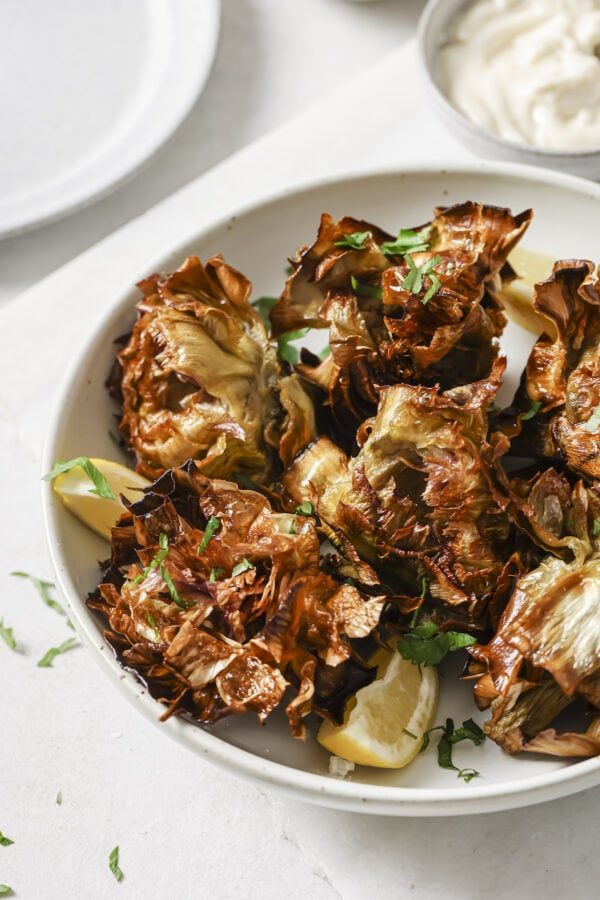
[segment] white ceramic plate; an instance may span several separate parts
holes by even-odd
[[[2,122],[2,140],[0,144],[0,238],[55,220],[105,194],[132,175],[166,142],[192,107],[207,78],[214,57],[219,28],[220,0],[85,0],[2,0],[0,7],[0,32],[3,36],[0,70]]]
[[[98,582],[97,560],[107,557],[109,547],[71,516],[44,483],[42,499],[52,560],[78,630],[120,691],[167,734],[196,753],[243,776],[272,785],[294,797],[337,808],[391,815],[453,815],[488,811],[533,804],[600,784],[600,759],[572,763],[533,756],[509,757],[489,740],[479,748],[456,747],[455,754],[460,767],[474,766],[482,775],[466,786],[453,772],[438,768],[433,746],[406,769],[395,772],[359,768],[345,781],[328,777],[328,754],[311,739],[304,744],[291,738],[282,716],[274,715],[263,728],[250,716],[227,719],[214,728],[199,728],[173,718],[161,725],[157,720],[163,709],[152,700],[132,675],[122,671],[101,635],[100,623],[85,605],[84,597]],[[202,233],[166,258],[149,260],[144,274],[176,267],[189,252],[205,258],[218,251],[253,280],[256,295],[276,293],[281,287],[287,255],[314,236],[320,213],[326,210],[337,216],[349,214],[372,221],[391,231],[427,220],[434,206],[472,199],[512,207],[515,212],[532,205],[537,213],[523,246],[557,256],[587,256],[593,259],[597,249],[597,223],[600,217],[600,188],[577,179],[523,167],[481,164],[471,171],[454,168],[386,172],[331,181],[279,196],[252,207]],[[112,340],[126,332],[133,321],[136,292],[125,285],[123,295],[115,298],[113,306],[78,357],[58,401],[45,450],[44,471],[55,461],[82,455],[113,457],[118,453],[108,434],[115,410],[103,387],[113,356]],[[450,716],[457,722],[472,716],[482,722],[474,707],[470,687],[446,672],[437,720]],[[511,384],[503,389],[508,399],[531,343],[531,336],[510,325],[504,342],[511,356]]]

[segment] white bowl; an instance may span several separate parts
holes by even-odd
[[[420,58],[434,106],[440,118],[452,133],[465,145],[479,155],[493,159],[505,160],[548,168],[591,179],[600,179],[600,149],[577,152],[545,150],[512,142],[489,132],[470,120],[450,102],[438,80],[436,66],[439,49],[446,40],[452,22],[463,8],[474,0],[429,0],[420,18],[418,30],[418,45]]]
[[[78,632],[119,690],[165,733],[194,752],[242,776],[271,785],[296,798],[335,808],[391,815],[447,815],[488,811],[526,805],[571,793],[600,783],[600,759],[569,763],[554,759],[508,757],[489,740],[478,749],[461,746],[454,751],[461,766],[474,766],[482,775],[467,785],[437,766],[434,747],[401,772],[360,768],[346,781],[328,777],[328,754],[310,739],[304,744],[290,738],[283,716],[274,715],[263,728],[251,716],[233,717],[212,728],[201,728],[174,718],[161,725],[157,718],[164,709],[151,699],[133,675],[121,669],[102,637],[100,620],[86,607],[85,597],[98,581],[97,561],[108,556],[108,545],[72,517],[44,482],[43,503],[47,535],[54,567]],[[163,259],[149,259],[144,272],[132,273],[131,283],[149,272],[173,269],[190,252],[205,258],[219,250],[254,281],[255,295],[275,293],[282,285],[286,256],[313,237],[322,210],[338,216],[348,213],[380,224],[392,232],[427,220],[434,206],[475,198],[519,210],[531,205],[538,211],[525,245],[558,256],[592,256],[597,249],[595,224],[600,216],[600,188],[566,176],[521,167],[480,163],[468,170],[453,167],[384,172],[317,183],[241,210],[236,217],[219,222]],[[128,284],[114,301],[88,339],[67,377],[55,409],[44,454],[44,472],[57,460],[82,455],[113,457],[118,454],[107,433],[115,410],[103,385],[114,355],[113,340],[127,331],[134,318],[135,291]],[[458,722],[471,716],[479,720],[468,684],[459,682],[453,673],[444,679],[438,721],[450,715]],[[513,361],[505,398],[510,397],[533,338],[515,326],[509,326],[505,340]]]

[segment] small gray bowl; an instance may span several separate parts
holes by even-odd
[[[429,0],[420,18],[418,32],[418,45],[421,62],[437,113],[448,128],[463,144],[481,156],[494,159],[514,161],[548,168],[595,180],[600,180],[600,149],[577,152],[545,150],[508,141],[485,130],[464,116],[448,99],[437,79],[436,63],[439,50],[446,39],[452,22],[461,11],[474,0]]]

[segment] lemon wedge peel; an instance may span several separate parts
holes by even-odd
[[[378,678],[369,685],[359,690],[347,705],[344,722],[339,727],[325,720],[317,733],[317,741],[332,754],[356,764],[380,768],[397,769],[408,765],[418,754],[422,745],[424,733],[432,726],[437,708],[438,690],[438,676],[436,667],[419,667],[401,657],[399,653],[386,653],[379,666]]]
[[[518,247],[511,252],[508,262],[518,274],[518,278],[504,286],[502,290],[502,300],[508,317],[519,326],[538,336],[544,332],[549,332],[553,337],[555,331],[553,323],[536,312],[533,308],[533,288],[535,284],[545,280],[551,275],[554,263],[551,258],[543,254]]]
[[[113,500],[91,492],[93,485],[83,469],[75,467],[56,476],[53,481],[53,488],[68,510],[88,527],[102,537],[110,542],[111,530],[125,509],[119,498],[121,494],[134,503],[139,498],[141,493],[150,483],[147,479],[125,466],[115,461],[96,458],[90,460],[106,479],[114,496]]]

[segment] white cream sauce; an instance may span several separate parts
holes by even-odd
[[[440,50],[437,75],[439,83],[451,102],[470,119],[485,129],[511,141],[544,149],[578,151],[600,148],[600,0],[477,0],[460,13],[450,29],[447,42]]]

